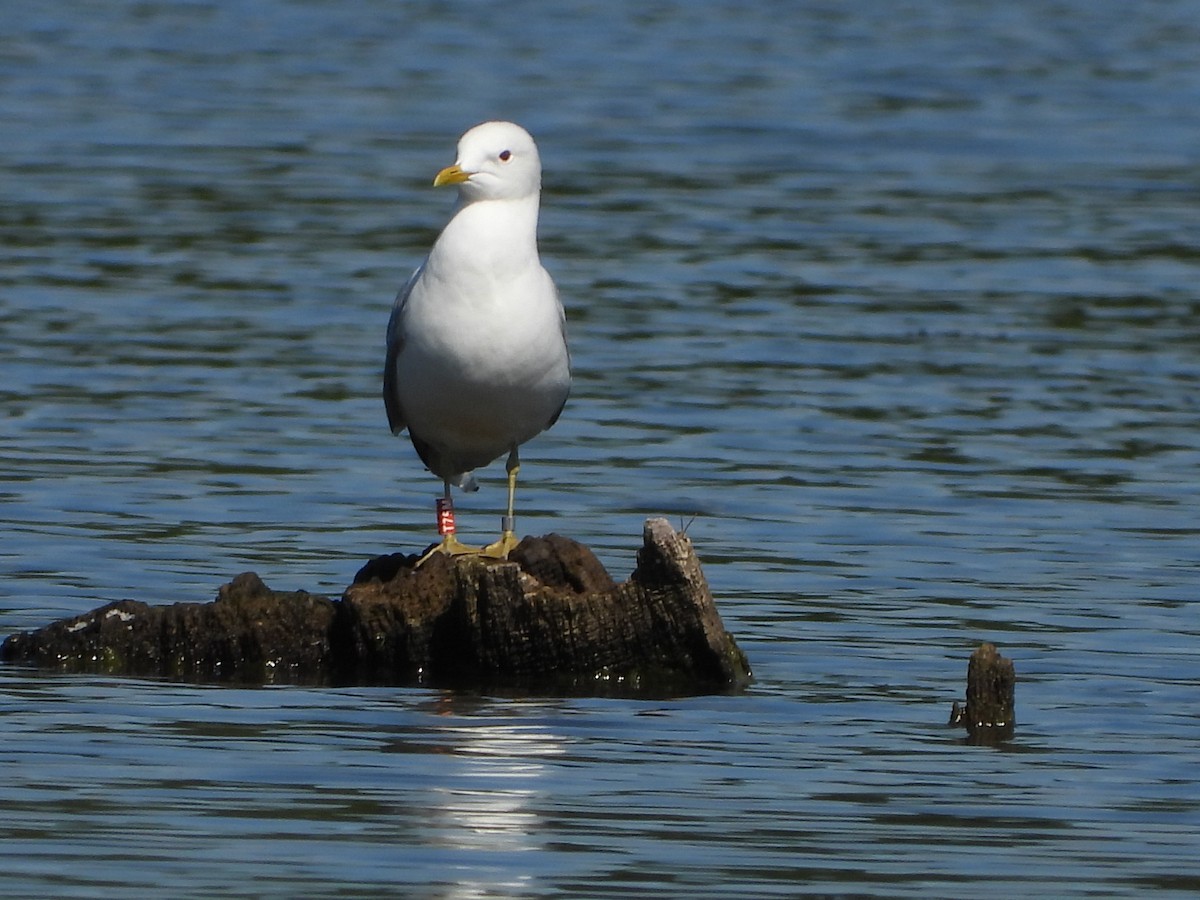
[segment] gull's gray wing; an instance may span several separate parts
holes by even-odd
[[[567,331],[565,311],[556,285],[547,273],[547,277],[550,281],[558,301],[560,334],[567,357],[568,373],[568,379],[571,362],[569,344],[567,337]],[[569,394],[570,381],[568,380],[568,390],[564,395],[562,403],[544,428],[548,429],[556,423],[565,407]]]
[[[396,371],[396,363],[404,343],[401,322],[404,307],[411,292],[423,269],[423,265],[415,270],[398,294],[394,304],[388,324],[386,338],[386,356],[383,377],[383,398],[389,424],[393,434],[399,435],[407,425],[400,402]]]

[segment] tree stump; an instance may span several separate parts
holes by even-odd
[[[673,530],[664,518],[647,520],[636,569],[624,584],[616,584],[589,549],[560,535],[524,539],[506,561],[436,555],[417,568],[418,555],[391,554],[368,561],[338,601],[310,593],[272,591],[253,572],[240,575],[221,588],[214,602],[152,606],[127,599],[31,632],[12,635],[0,646],[0,660],[68,671],[147,676],[200,681],[444,686],[461,688],[558,693],[672,695],[738,689],[752,677],[746,659],[724,627],[689,539]]]
[[[962,725],[967,729],[969,740],[981,744],[994,743],[1011,738],[1015,730],[1015,671],[1012,661],[1000,655],[994,644],[984,642],[971,656],[968,664],[966,702],[964,708],[955,703],[952,708],[950,724]]]

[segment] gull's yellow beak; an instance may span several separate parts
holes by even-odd
[[[457,164],[446,167],[438,172],[433,182],[433,187],[438,187],[450,184],[458,184],[467,181],[470,177],[470,173],[464,171]]]

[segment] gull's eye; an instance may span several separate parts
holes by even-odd
[[[511,159],[512,155],[511,151],[506,149],[499,153],[498,158],[503,162],[507,162]]]

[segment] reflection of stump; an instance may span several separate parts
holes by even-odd
[[[743,655],[723,626],[691,544],[663,519],[648,520],[636,570],[625,584],[616,585],[589,549],[560,535],[524,539],[505,563],[473,557],[434,557],[418,569],[411,568],[416,557],[397,554],[376,558],[365,565],[338,603],[316,595],[272,591],[250,572],[223,587],[214,603],[154,607],[127,600],[5,640],[0,652],[4,660],[60,669],[203,680],[445,685],[590,693],[687,693],[743,686],[751,675]]]
[[[961,708],[955,703],[952,710],[950,724],[962,724],[967,729],[971,741],[979,743],[989,743],[1010,738],[1015,730],[1015,671],[1012,661],[1001,656],[993,644],[984,642],[971,656],[968,666],[966,700],[965,707]]]

